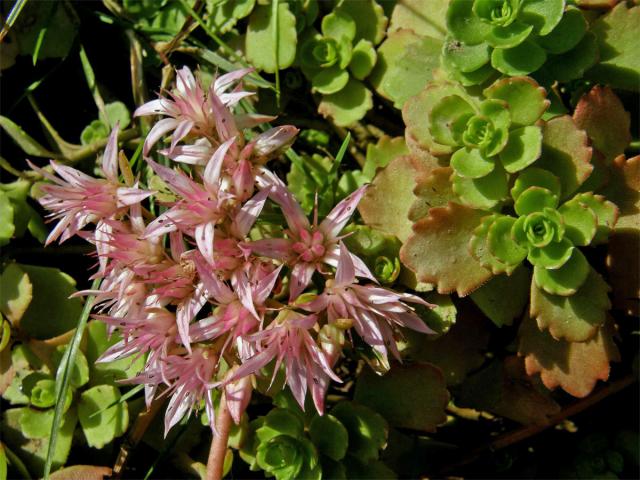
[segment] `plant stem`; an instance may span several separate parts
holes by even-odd
[[[527,439],[561,422],[567,418],[575,415],[585,410],[606,398],[628,387],[633,384],[638,380],[635,375],[629,375],[608,384],[593,394],[566,407],[557,414],[550,417],[548,423],[541,425],[528,425],[499,436],[489,443],[480,446],[472,450],[461,460],[455,463],[447,465],[437,472],[437,476],[447,476],[465,466],[472,463],[488,453],[502,449]]]
[[[221,480],[223,477],[224,462],[226,455],[228,439],[232,421],[231,415],[226,405],[226,401],[224,393],[221,396],[219,408],[216,417],[216,426],[217,434],[213,435],[208,459],[206,480]]]

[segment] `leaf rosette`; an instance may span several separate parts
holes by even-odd
[[[517,218],[506,215],[492,215],[486,218],[475,231],[470,241],[471,252],[482,265],[495,273],[512,272],[525,258],[534,266],[534,280],[537,286],[552,295],[570,296],[577,292],[586,280],[591,270],[587,260],[578,247],[601,241],[613,226],[617,217],[617,207],[603,197],[589,193],[581,193],[559,206],[561,188],[559,178],[545,170],[532,167],[520,174],[511,191]],[[478,255],[478,245],[484,246],[482,255]]]
[[[544,90],[534,81],[525,77],[516,77],[497,81],[484,91],[484,98],[478,100],[470,96],[457,84],[444,83],[431,85],[418,96],[416,105],[411,105],[404,111],[408,129],[408,135],[418,139],[420,146],[437,155],[451,155],[450,162],[454,172],[452,177],[453,189],[463,204],[478,208],[491,208],[508,195],[508,175],[521,171],[532,164],[540,157],[542,149],[542,131],[540,126],[535,125],[548,106]],[[419,123],[414,109],[421,114],[427,116],[426,126]]]
[[[446,18],[449,35],[444,43],[442,53],[442,64],[452,77],[466,86],[481,84],[499,73],[510,76],[525,75],[544,69],[546,74],[561,81],[569,81],[582,75],[597,60],[597,47],[595,38],[587,29],[587,22],[580,10],[572,6],[565,7],[565,0],[453,0],[449,5]]]

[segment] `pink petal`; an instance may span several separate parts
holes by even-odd
[[[275,202],[279,204],[290,228],[296,234],[302,230],[308,230],[310,226],[309,222],[304,212],[293,195],[283,183],[278,178],[278,182],[272,185],[270,196]]]
[[[199,185],[190,178],[184,174],[159,164],[149,159],[147,161],[154,171],[177,193],[184,198],[188,199],[193,198],[196,196],[200,189]]]
[[[355,267],[350,253],[347,249],[343,242],[340,242],[340,254],[335,277],[335,286],[337,287],[349,285],[355,282]]]
[[[267,189],[263,189],[252,198],[245,203],[235,216],[232,225],[232,230],[238,238],[242,238],[246,237],[262,210],[269,193]]]
[[[368,185],[364,185],[336,205],[319,226],[320,230],[330,238],[335,238],[345,226],[353,214],[360,200],[364,194]]]
[[[208,222],[206,223],[197,225],[195,229],[195,239],[199,250],[203,257],[209,264],[213,264],[215,262],[214,255],[215,222]]]
[[[281,149],[285,146],[290,144],[299,131],[296,127],[290,125],[286,125],[269,129],[256,137],[254,140],[255,144],[254,151],[257,156],[267,156],[276,151]]]
[[[148,134],[145,140],[143,148],[143,155],[147,157],[152,147],[168,132],[176,128],[178,121],[172,118],[166,118],[157,122]]]
[[[247,243],[245,244],[253,253],[275,259],[284,261],[292,258],[291,241],[283,238],[269,238]]]
[[[218,147],[208,162],[203,175],[203,181],[208,191],[213,192],[217,192],[220,173],[225,157],[231,145],[235,140],[235,136],[226,141]]]
[[[138,204],[143,200],[150,196],[155,192],[149,191],[141,190],[137,188],[119,187],[116,192],[117,202],[117,206],[120,208],[124,206],[128,206]]]
[[[268,275],[262,278],[255,287],[253,294],[256,303],[260,305],[263,304],[273,289],[274,286],[283,267],[282,265],[281,265]]]
[[[248,74],[254,71],[254,68],[245,68],[243,69],[235,70],[220,76],[214,81],[213,88],[215,94],[219,95],[224,92],[235,82],[241,79]]]
[[[255,180],[252,170],[252,163],[243,158],[236,167],[232,175],[232,179],[234,186],[236,195],[243,199],[247,198],[253,193]]]
[[[310,283],[312,276],[316,269],[315,265],[301,262],[293,267],[290,280],[290,300],[295,300],[304,290]]]
[[[278,117],[268,115],[256,114],[239,114],[234,116],[235,122],[238,129],[245,129],[252,128],[258,125],[263,123],[273,121]]]
[[[107,179],[114,184],[118,184],[118,143],[119,123],[116,123],[109,136],[102,158],[102,169]]]
[[[241,417],[249,403],[252,392],[251,378],[248,375],[235,382],[230,383],[225,386],[225,397],[228,409],[235,423],[239,424],[241,420]]]
[[[179,122],[175,129],[174,133],[173,133],[169,151],[173,151],[179,141],[180,141],[189,134],[195,123],[194,121],[187,119]]]
[[[174,103],[169,100],[162,98],[152,100],[142,105],[135,110],[133,114],[134,117],[150,115],[170,115],[172,116],[176,114],[175,108],[172,108]]]

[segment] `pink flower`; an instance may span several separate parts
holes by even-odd
[[[203,255],[209,262],[213,262],[213,244],[216,224],[224,218],[225,213],[221,205],[225,198],[224,193],[220,191],[220,171],[225,155],[234,139],[230,139],[218,148],[207,164],[203,174],[203,184],[196,182],[183,173],[171,169],[158,164],[149,159],[148,162],[154,170],[172,189],[181,199],[147,226],[145,237],[155,237],[179,230],[195,238],[198,247]]]
[[[177,332],[175,315],[165,309],[155,308],[146,309],[145,316],[130,316],[122,318],[99,315],[93,317],[104,322],[111,328],[119,328],[122,339],[104,352],[96,362],[110,362],[133,356],[132,362],[142,355],[148,353],[144,369],[156,369],[160,367],[162,359],[168,355],[171,346],[175,345]],[[150,384],[144,386],[147,405],[150,405],[158,385]]]
[[[293,394],[300,406],[304,410],[304,399],[309,387],[317,410],[322,415],[324,410],[324,390],[322,386],[326,376],[338,382],[342,382],[332,371],[325,354],[308,331],[315,326],[318,318],[314,315],[306,316],[290,310],[283,310],[264,330],[248,336],[246,340],[253,344],[254,354],[246,359],[223,383],[227,384],[255,373],[275,359],[273,381],[282,363],[284,363],[286,380]]]
[[[214,383],[214,376],[217,370],[218,358],[209,348],[197,347],[190,353],[183,356],[177,355],[167,355],[156,368],[146,370],[139,375],[126,381],[128,383],[139,383],[156,386],[165,384],[170,387],[160,395],[171,395],[165,414],[165,434],[186,415],[188,416],[194,408],[198,408],[201,401],[204,400],[205,406],[211,429],[215,430],[215,414],[211,393]]]
[[[189,332],[189,326],[205,304],[207,300],[206,293],[202,282],[196,278],[196,268],[194,260],[197,256],[196,251],[185,251],[184,244],[180,233],[173,233],[170,237],[172,258],[164,262],[165,268],[151,271],[144,280],[154,286],[152,294],[160,305],[165,305],[170,303],[176,305],[176,317],[179,336],[184,346],[191,352]]]
[[[102,179],[93,178],[71,167],[59,164],[51,159],[51,166],[61,179],[29,162],[30,167],[55,184],[53,185],[42,185],[41,189],[46,193],[39,201],[51,213],[50,218],[61,219],[48,236],[45,245],[59,238],[61,243],[76,234],[89,223],[100,223],[103,219],[112,218],[117,214],[123,212],[130,206],[140,202],[153,193],[120,184],[118,177],[118,154],[117,145],[118,127],[116,126],[110,134],[102,159],[101,170],[106,178]]]
[[[236,134],[238,130],[233,120],[230,129],[226,127],[221,128],[219,117],[223,114],[229,115],[225,108],[234,105],[241,99],[253,93],[237,90],[226,93],[233,84],[252,71],[252,69],[242,69],[223,75],[215,80],[207,93],[196,79],[188,67],[184,67],[177,71],[176,86],[174,90],[168,94],[170,98],[162,97],[151,101],[141,106],[134,112],[134,116],[157,115],[163,115],[168,117],[157,122],[146,138],[143,150],[143,155],[147,156],[153,145],[165,135],[173,131],[169,152],[173,150],[179,142],[191,133],[208,139],[212,144],[216,145]]]
[[[296,299],[308,285],[314,272],[324,264],[337,267],[340,250],[338,244],[340,239],[339,234],[350,219],[367,186],[361,187],[335,206],[322,222],[318,225],[316,208],[314,221],[311,225],[301,207],[287,187],[272,173],[267,180],[271,185],[270,196],[281,208],[289,228],[285,232],[288,238],[271,238],[248,243],[253,252],[286,262],[292,266],[290,290],[290,299]],[[356,255],[348,253],[355,268],[356,275],[376,280],[367,267]]]
[[[212,316],[208,317],[193,324],[190,330],[191,341],[198,342],[213,340],[228,333],[229,335],[220,352],[225,351],[230,344],[234,344],[237,339],[258,328],[262,323],[265,310],[265,302],[271,293],[280,273],[281,267],[275,269],[267,275],[261,275],[260,271],[255,272],[240,271],[232,279],[232,288],[218,278],[205,261],[196,259],[196,265],[201,280],[207,293],[217,306]],[[248,277],[251,272],[253,277]]]
[[[397,359],[399,356],[393,332],[399,327],[409,328],[424,333],[434,333],[413,310],[403,302],[409,302],[431,307],[433,306],[419,297],[408,294],[403,294],[372,285],[357,285],[356,280],[356,271],[352,257],[341,242],[339,263],[334,281],[329,280],[323,293],[310,302],[299,306],[305,310],[317,313],[326,311],[329,321],[333,323],[340,319],[351,319],[358,334],[386,361],[388,348]]]

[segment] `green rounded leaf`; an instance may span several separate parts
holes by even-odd
[[[206,7],[209,14],[207,21],[212,24],[216,32],[222,33],[226,33],[232,29],[239,20],[249,15],[255,6],[256,0],[245,0],[225,1],[221,2],[215,0],[206,2]]]
[[[247,58],[252,65],[261,70],[271,73],[291,66],[295,58],[297,40],[296,23],[296,17],[290,12],[287,2],[280,2],[278,6],[278,26],[275,25],[275,19],[272,19],[272,5],[257,5],[250,16],[245,38],[245,48]],[[277,61],[276,56],[275,31],[276,27],[278,40]]]
[[[0,247],[8,244],[15,232],[14,219],[14,209],[9,198],[6,193],[0,190]]]
[[[347,13],[338,9],[337,9],[322,18],[321,29],[323,35],[334,39],[339,42],[343,42],[345,41],[351,43],[355,37],[356,31],[356,21]]]
[[[261,442],[265,442],[274,437],[281,435],[286,435],[294,438],[303,437],[304,425],[300,417],[294,413],[286,409],[280,408],[275,408],[264,418],[264,422],[262,426],[256,430],[256,435]]]
[[[511,131],[509,134],[508,142],[499,155],[506,172],[513,173],[522,170],[532,164],[540,157],[542,142],[542,135],[540,127],[534,126],[528,126]]]
[[[550,56],[544,67],[544,76],[551,77],[560,82],[567,82],[571,80],[581,78],[586,70],[593,66],[598,61],[598,47],[595,37],[592,33],[587,32],[579,43],[572,49],[562,54]]]
[[[309,434],[314,444],[320,453],[327,456],[336,461],[340,460],[345,456],[348,447],[349,439],[347,430],[337,418],[329,414],[314,417],[309,426]]]
[[[497,214],[493,214],[483,218],[481,223],[474,231],[469,241],[469,251],[473,257],[484,267],[490,270],[495,275],[503,273],[511,274],[516,266],[506,264],[497,259],[489,250],[488,243],[488,233],[491,226],[501,216]]]
[[[537,34],[543,36],[551,32],[558,24],[562,19],[565,6],[565,0],[528,0],[523,2],[518,18],[527,23],[533,25]]]
[[[458,175],[453,174],[453,190],[461,201],[465,204],[474,208],[487,209],[492,208],[507,196],[508,192],[508,177],[505,171],[500,168],[495,168],[492,172],[482,178],[474,179],[464,178]]]
[[[452,0],[449,5],[446,16],[447,31],[451,33],[455,38],[469,45],[474,45],[483,41],[491,29],[490,25],[484,22],[472,12],[473,2],[466,0]]]
[[[27,273],[23,270],[19,264],[14,263],[10,263],[3,271],[0,277],[0,284],[3,286],[0,289],[0,311],[11,323],[14,328],[18,328],[21,320],[32,300],[33,296],[33,286]]]
[[[337,65],[332,66],[321,70],[311,78],[312,90],[324,94],[332,94],[338,92],[343,89],[349,80],[349,74],[346,70],[342,69]]]
[[[84,128],[81,134],[80,140],[82,145],[89,145],[95,142],[108,137],[109,133],[109,126],[100,120],[93,120],[88,126]]]
[[[86,358],[82,351],[78,351],[76,354],[75,360],[71,370],[70,381],[70,385],[75,388],[79,388],[87,383],[89,379],[89,366]],[[52,354],[52,359],[57,366],[60,363],[65,352],[68,347],[67,345],[59,345]]]
[[[513,48],[497,48],[493,50],[491,60],[492,66],[504,74],[510,76],[526,75],[539,69],[545,62],[547,56],[545,50],[540,47],[531,41],[527,40]]]
[[[483,84],[491,79],[496,77],[499,74],[489,63],[480,68],[472,72],[462,72],[458,70],[445,58],[443,58],[443,64],[451,78],[466,87]]]
[[[444,145],[457,146],[461,144],[461,137],[466,125],[468,119],[474,112],[474,108],[464,99],[458,95],[444,96],[432,109],[429,116],[429,127],[431,134],[435,141]]]
[[[511,115],[509,111],[509,106],[505,101],[497,99],[486,99],[480,103],[479,108],[480,113],[486,117],[490,118],[496,130],[508,130],[511,125]]]
[[[504,27],[493,27],[484,39],[492,46],[498,48],[512,48],[524,42],[530,35],[534,27],[521,22],[514,22],[509,25]]]
[[[515,202],[514,209],[519,216],[531,214],[530,213],[543,211],[546,208],[550,208],[555,209],[558,204],[558,197],[549,190],[545,188],[533,186],[527,189],[519,196]]]
[[[524,126],[533,124],[539,119],[548,107],[550,102],[546,98],[546,91],[536,83],[533,79],[527,77],[501,78],[482,92],[488,98],[492,98],[501,100],[507,103],[511,117],[512,123],[517,126]]]
[[[384,417],[367,407],[353,402],[344,401],[337,404],[330,412],[347,430],[349,443],[348,448],[349,454],[357,457],[362,461],[366,462],[377,459],[379,455],[379,451],[386,446],[388,425]]]
[[[131,120],[130,112],[124,103],[119,101],[115,101],[105,105],[105,110],[107,118],[102,120],[106,123],[112,128],[118,123],[121,131],[125,129],[130,124]]]
[[[377,57],[373,44],[366,40],[362,39],[354,46],[352,53],[351,61],[349,65],[349,68],[354,77],[359,80],[362,80],[370,74],[375,65]]]
[[[561,21],[548,35],[539,37],[536,42],[550,53],[557,54],[567,52],[577,45],[583,37],[587,28],[587,23],[581,11],[573,6],[569,6],[565,12]]]
[[[598,273],[591,269],[588,278],[576,293],[568,297],[548,294],[543,290],[536,287],[535,282],[531,285],[531,299],[530,314],[536,321],[540,330],[547,330],[556,339],[564,339],[571,342],[584,342],[594,337],[599,327],[606,321],[607,313],[611,306],[608,294],[610,288]]]
[[[571,257],[562,267],[552,270],[536,266],[534,268],[534,278],[537,286],[541,288],[548,293],[554,295],[569,296],[575,294],[584,283],[588,276],[591,269],[588,262],[582,253],[578,248],[574,248]]]
[[[81,426],[89,446],[96,448],[101,448],[114,439],[126,433],[129,421],[128,407],[126,402],[119,402],[121,396],[117,387],[109,385],[99,385],[85,391],[81,394],[78,406],[78,414]]]
[[[336,9],[350,15],[356,21],[356,32],[354,40],[357,42],[363,39],[368,41],[377,46],[384,37],[387,24],[387,18],[383,9],[375,0],[343,0]]]
[[[362,82],[350,78],[348,82],[341,91],[330,95],[323,96],[322,100],[317,110],[324,116],[333,118],[337,126],[346,126],[362,119],[366,113],[373,107],[372,95]]]
[[[575,195],[572,200],[580,203],[586,206],[593,211],[597,219],[597,232],[591,243],[594,244],[605,243],[610,232],[616,223],[619,214],[618,207],[613,203],[607,200],[602,195],[595,195],[590,192]]]
[[[495,160],[490,158],[486,158],[481,154],[480,149],[465,147],[456,151],[451,158],[451,166],[457,174],[462,177],[474,179],[484,177],[493,171],[495,167]]]
[[[559,198],[561,190],[560,180],[554,175],[546,170],[534,167],[530,167],[520,172],[514,183],[514,185],[511,190],[511,195],[514,201],[526,190],[530,187],[535,186],[544,188],[550,191]]]
[[[533,247],[529,250],[528,260],[535,266],[546,269],[557,269],[563,266],[570,258],[575,248],[571,242],[571,241],[565,238],[558,242],[553,242],[541,248]]]
[[[574,245],[581,246],[589,245],[596,234],[598,223],[596,215],[589,207],[574,199],[561,206],[558,210],[562,217],[565,227],[565,235],[572,241]]]
[[[24,393],[29,396],[31,404],[38,408],[48,408],[54,405],[56,401],[56,381],[48,375],[40,372],[34,372],[23,379],[22,384],[22,388]]]
[[[512,238],[511,231],[516,219],[509,216],[501,216],[490,226],[487,237],[488,247],[491,254],[501,262],[511,266],[517,265],[525,259],[527,255],[527,249],[522,247]]]
[[[452,38],[448,38],[444,43],[442,53],[445,61],[455,66],[458,71],[466,73],[475,71],[489,63],[491,47],[487,43],[482,43],[474,45],[469,45]]]

